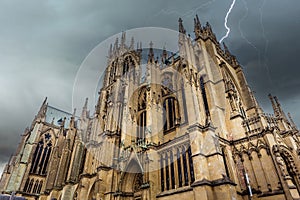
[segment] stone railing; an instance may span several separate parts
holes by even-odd
[[[242,123],[242,124],[245,129],[246,136],[247,135],[251,135],[260,133],[263,129],[261,121],[261,117],[258,115],[245,119]]]
[[[278,126],[277,119],[273,114],[264,113],[260,115],[262,116],[260,117],[264,118],[265,122],[266,120],[267,126],[268,128],[272,128]]]

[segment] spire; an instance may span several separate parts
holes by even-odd
[[[199,19],[197,14],[196,17],[194,19],[194,30],[196,38],[200,37],[202,28],[201,29],[201,24]]]
[[[275,96],[274,95],[274,99],[279,113],[281,117],[285,119],[287,122],[287,118],[282,108],[281,107],[281,106],[277,97]]]
[[[223,43],[224,51],[227,56],[231,56],[231,54],[226,44],[225,43],[224,41]]]
[[[82,113],[81,118],[85,118],[89,117],[89,113],[87,109],[88,103],[88,98],[86,98],[84,105],[82,109]]]
[[[45,97],[45,98],[36,117],[37,120],[38,118],[41,119],[45,117],[48,104],[47,101],[47,97]]]
[[[164,62],[166,62],[168,55],[167,50],[166,52],[166,48],[164,45],[162,55],[162,60],[163,64],[167,64]]]
[[[124,48],[125,47],[126,37],[126,32],[122,32],[121,41],[121,48]]]
[[[206,27],[208,31],[212,32],[212,30],[211,26],[209,22],[206,22]]]
[[[149,45],[150,46],[148,56],[148,63],[153,63],[154,61],[154,57],[153,46],[153,42],[151,41]]]
[[[134,48],[134,37],[131,38],[130,49],[133,50]]]
[[[229,52],[227,45],[226,46],[225,42],[223,42],[223,45],[225,52],[227,52],[225,51]]]
[[[140,55],[142,51],[142,42],[137,42],[137,51]]]
[[[186,30],[185,30],[183,25],[183,21],[180,17],[178,21],[179,23],[179,32],[183,34],[186,34]]]
[[[85,109],[86,111],[88,103],[88,98],[86,98],[85,103],[83,109]]]
[[[290,113],[288,113],[289,120],[292,126],[292,128],[295,128],[296,130],[296,125],[293,120]]]
[[[281,116],[280,115],[279,110],[278,112],[278,108],[274,100],[274,98],[270,93],[268,96],[270,100],[274,111],[274,115],[277,117]]]
[[[76,116],[76,109],[75,107],[72,115],[72,117],[74,117]]]
[[[277,97],[278,96],[274,96],[274,99],[279,112],[283,112],[281,108],[281,106]]]
[[[208,23],[210,22],[207,22],[205,27],[204,28],[205,36],[208,37],[217,44],[219,44],[219,43],[216,38],[215,34],[213,32],[210,24]]]
[[[75,119],[76,109],[75,107],[71,118],[70,121],[69,127],[71,128],[75,128]]]
[[[118,51],[119,45],[118,36],[115,41],[115,43],[113,47],[113,53],[116,55]]]

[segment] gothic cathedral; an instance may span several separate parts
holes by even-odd
[[[300,199],[300,151],[299,132],[290,115],[285,114],[276,96],[268,95],[274,110],[274,114],[266,114],[259,105],[247,83],[241,66],[225,45],[221,47],[209,24],[202,26],[197,15],[194,20],[194,39],[187,35],[181,19],[179,21],[178,52],[172,53],[164,49],[159,52],[151,44],[145,53],[139,42],[136,49],[133,44],[127,45],[125,32],[111,47],[108,54],[108,62],[95,110],[91,116],[86,102],[79,117],[50,106],[45,100],[31,125],[22,135],[21,141],[16,151],[5,168],[0,181],[0,199],[12,196],[17,199],[40,200],[159,200],[177,199],[200,200]]]

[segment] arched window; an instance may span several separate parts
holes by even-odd
[[[44,151],[43,159],[43,163],[41,163],[41,166],[39,174],[42,173],[40,174],[46,175],[46,170],[48,165],[49,159],[51,152],[52,143],[50,143],[52,142],[48,143]]]
[[[171,129],[175,127],[175,121],[176,117],[175,110],[175,98],[171,97],[167,98],[166,98],[163,103],[163,113],[164,127],[164,131],[170,130]]]
[[[33,192],[31,193],[37,193],[38,185],[39,185],[39,181],[37,179],[34,185]]]
[[[134,65],[135,67],[135,64],[131,56],[127,56],[129,57],[126,57],[123,64],[123,68],[122,73],[123,75],[129,71],[129,69],[133,67]]]
[[[43,182],[44,181],[40,181],[37,191],[38,194],[40,194],[42,188]]]
[[[178,174],[179,184],[178,182],[179,187],[182,187],[182,174],[181,155],[180,149],[178,147],[177,152],[177,162]]]
[[[191,182],[192,184],[195,180],[194,175],[194,170],[192,156],[191,148],[189,145],[188,150],[188,156],[189,164],[190,172]]]
[[[182,145],[183,146],[177,147],[177,151],[173,152],[174,151],[170,150],[167,152],[160,155],[160,164],[161,170],[160,168],[161,182],[161,191],[172,189],[175,189],[177,184],[178,187],[187,186],[195,181],[194,172],[194,168],[192,158],[192,154],[190,146],[186,151],[186,147]],[[177,169],[177,173],[175,175],[175,168]]]
[[[171,150],[170,155],[170,163],[171,177],[171,185],[172,189],[175,189],[175,179],[174,164],[173,153]]]
[[[25,185],[23,189],[24,192],[26,192],[28,188],[30,179],[28,178],[26,181]]]
[[[140,139],[145,139],[145,136],[147,124],[146,125],[147,115],[146,117],[147,112],[146,111],[142,111],[139,116],[138,121],[137,139],[139,140]]]
[[[42,154],[44,142],[41,140],[38,144],[34,153],[34,154],[33,158],[30,172],[32,173],[36,173],[39,161],[40,161],[40,158]]]
[[[187,186],[189,181],[188,180],[188,169],[186,156],[186,152],[185,147],[182,147],[182,157],[183,161],[184,177],[184,185]]]
[[[49,133],[47,133],[43,136],[45,137],[43,141],[43,138],[38,144],[34,153],[31,166],[30,173],[42,175],[46,175],[47,171],[46,170],[48,165],[52,147],[51,136]]]
[[[31,193],[32,187],[34,182],[34,178],[33,180],[32,178],[29,184],[28,188],[26,192],[29,193]]]
[[[109,83],[112,83],[115,78],[116,73],[117,69],[117,64],[118,60],[116,59],[117,60],[113,62],[110,69]]]
[[[200,78],[200,85],[203,101],[206,114],[206,116],[210,116],[208,101],[206,92],[204,80],[202,76]]]
[[[165,156],[165,163],[166,177],[166,189],[169,190],[170,188],[170,183],[169,170],[168,155],[168,153],[166,153]]]
[[[164,191],[164,184],[165,186],[164,181],[164,161],[163,156],[162,154],[160,159],[161,171],[161,191]]]

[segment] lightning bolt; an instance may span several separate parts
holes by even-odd
[[[225,35],[221,38],[219,42],[222,43],[222,41],[228,37],[230,32],[230,28],[227,26],[228,18],[235,4],[236,0],[232,0],[234,1],[232,2],[230,7],[227,13],[226,13],[224,25],[227,31]]]

